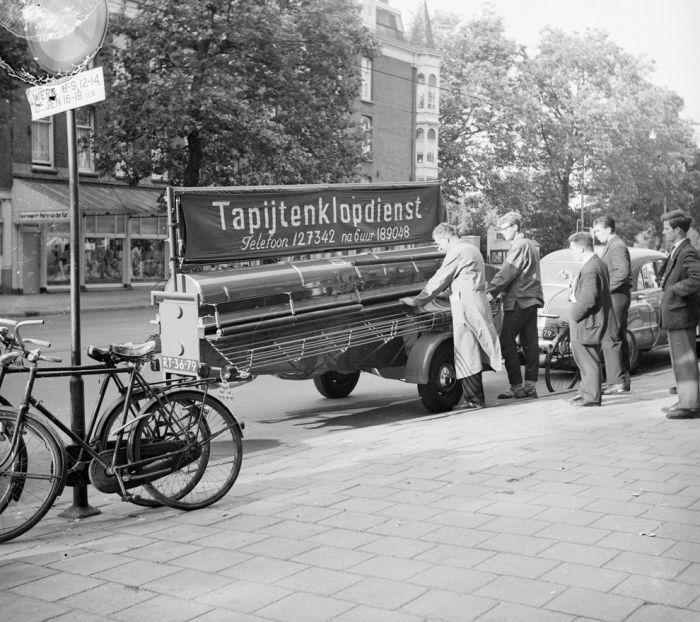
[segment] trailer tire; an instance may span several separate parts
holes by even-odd
[[[339,372],[329,371],[317,377],[313,378],[314,385],[322,396],[332,399],[338,399],[346,397],[353,391],[358,382],[361,372],[355,372],[348,374],[343,374]]]
[[[458,403],[462,395],[462,385],[456,377],[454,358],[454,349],[451,341],[444,341],[436,350],[430,361],[428,382],[424,384],[418,384],[418,392],[422,403],[427,410],[434,413],[449,411]]]

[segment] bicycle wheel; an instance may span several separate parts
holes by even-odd
[[[153,498],[171,507],[188,510],[203,508],[221,499],[232,487],[240,470],[242,459],[242,440],[240,426],[226,406],[216,398],[197,390],[177,390],[166,394],[160,401],[155,400],[144,409],[142,419],[134,426],[127,448],[130,462],[140,463],[140,475],[154,474],[155,478],[143,485]]]
[[[128,429],[119,436],[118,432],[125,422],[135,418],[146,402],[144,391],[135,392],[132,398],[132,406],[127,414],[126,421],[124,419],[124,395],[113,401],[101,416],[96,426],[94,438],[99,442],[99,452],[113,451],[119,442],[124,449],[124,459],[119,459],[119,463],[126,462],[127,454],[126,449],[129,433]],[[143,486],[132,487],[129,502],[142,507],[161,507],[162,503],[153,499]]]
[[[53,434],[40,422],[27,413],[22,426],[21,435],[16,447],[12,446],[12,437],[17,424],[17,411],[0,411],[0,484],[0,543],[15,538],[29,530],[45,515],[62,489],[65,481],[65,450],[58,442]]]
[[[557,335],[553,342],[551,347],[545,358],[545,380],[547,388],[550,392],[570,390],[576,387],[580,380],[580,372],[574,360],[570,345],[569,333],[568,330]]]

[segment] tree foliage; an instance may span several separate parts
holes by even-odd
[[[515,208],[524,214],[544,252],[560,248],[576,225],[583,205],[585,227],[600,213],[612,214],[620,224],[620,231],[630,245],[637,239],[654,240],[650,231],[659,226],[659,218],[664,209],[692,208],[700,193],[698,157],[690,123],[682,119],[683,103],[677,94],[652,84],[652,64],[626,53],[603,32],[567,33],[547,28],[542,34],[538,49],[530,55],[514,41],[506,38],[501,18],[489,12],[460,25],[439,18],[434,21],[434,32],[445,61],[442,74],[440,162],[446,197],[454,212],[453,220],[486,228],[498,214]]]
[[[109,174],[119,165],[133,184],[152,173],[167,174],[171,183],[187,185],[240,185],[335,182],[352,178],[362,157],[363,134],[352,123],[351,108],[360,86],[359,56],[374,56],[376,46],[361,24],[358,9],[352,0],[187,0],[144,0],[137,16],[118,15],[111,25],[113,43],[104,53],[109,87],[104,109],[105,130],[94,141],[98,170]]]

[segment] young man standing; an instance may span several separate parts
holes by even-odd
[[[609,216],[604,216],[595,220],[593,224],[594,240],[604,245],[599,251],[599,255],[608,268],[612,306],[618,329],[616,333],[611,333],[603,339],[602,348],[606,371],[607,385],[602,391],[603,395],[611,395],[630,391],[631,377],[629,367],[629,349],[626,336],[628,314],[631,301],[632,278],[630,254],[625,242],[615,234],[615,220]]]
[[[677,404],[665,410],[669,419],[691,419],[700,417],[700,385],[696,347],[695,333],[700,317],[700,257],[686,236],[691,224],[691,216],[680,210],[674,210],[663,215],[663,231],[666,241],[673,244],[661,281],[662,293],[660,326],[668,331],[668,338],[672,365],[676,382],[678,400]]]
[[[543,294],[540,271],[539,252],[534,241],[525,237],[521,231],[521,215],[517,212],[511,211],[499,219],[498,226],[504,239],[512,243],[503,264],[488,286],[487,297],[490,302],[498,296],[502,295],[504,312],[500,338],[500,342],[510,386],[508,390],[498,395],[498,399],[504,399],[537,397],[536,384],[538,379],[539,363],[539,349],[537,319],[537,309],[543,306]],[[524,354],[524,384],[520,366],[520,357],[515,338],[519,338]]]
[[[581,381],[578,393],[571,401],[573,405],[581,407],[601,406],[601,392],[602,370],[600,352],[600,345],[605,335],[617,327],[608,325],[609,321],[616,322],[611,312],[612,307],[607,266],[595,253],[592,238],[588,233],[580,232],[569,236],[570,247],[574,260],[583,264],[575,280],[571,297],[570,324],[571,346],[574,359],[581,373]]]

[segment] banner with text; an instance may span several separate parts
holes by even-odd
[[[304,186],[216,189],[175,188],[174,193],[185,229],[181,233],[184,244],[183,260],[188,263],[212,263],[286,255],[302,254],[341,249],[354,249],[430,241],[433,228],[438,224],[440,211],[440,187],[438,183],[413,184]]]

